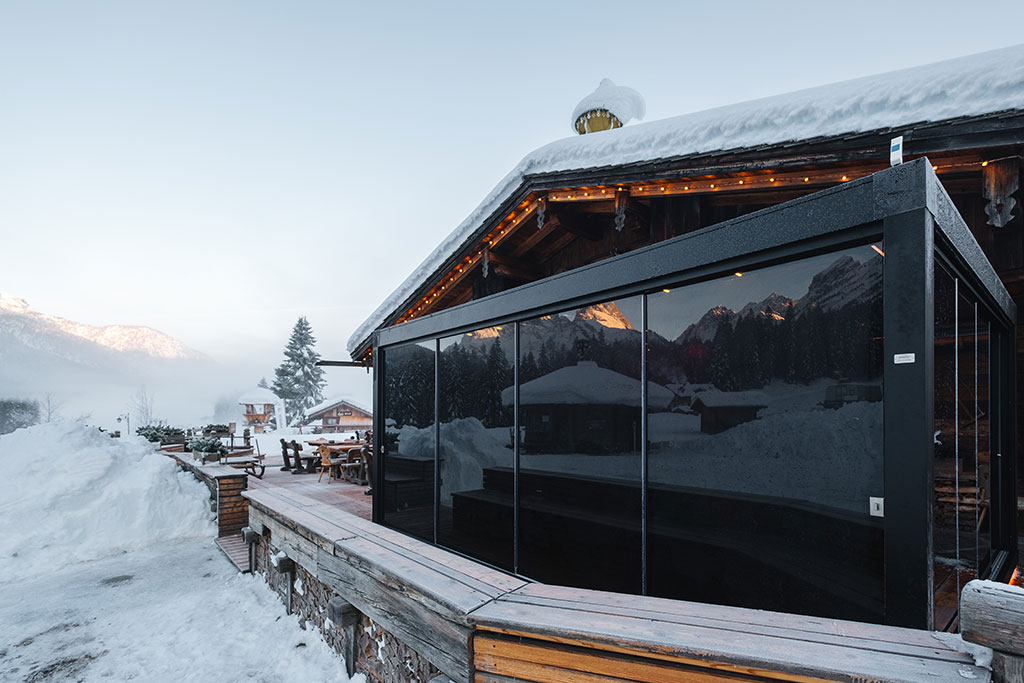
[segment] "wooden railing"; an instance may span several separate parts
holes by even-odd
[[[244,493],[250,502],[250,525],[324,586],[459,683],[564,682],[607,683],[629,681],[692,682],[753,681],[932,682],[992,681],[990,670],[977,664],[957,637],[916,630],[788,614],[545,585],[503,573],[291,491],[262,489]],[[993,614],[994,623],[1004,623],[1005,637],[987,636],[1012,658],[1012,634],[1021,632],[1011,609]]]

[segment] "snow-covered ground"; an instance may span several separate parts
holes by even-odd
[[[115,439],[76,422],[41,425],[0,437],[0,461],[6,476],[0,480],[0,513],[6,525],[0,540],[0,681],[347,681],[343,659],[326,646],[316,631],[304,631],[260,578],[238,574],[213,544],[215,534],[206,488],[138,438]]]

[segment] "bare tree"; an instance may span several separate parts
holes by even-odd
[[[41,418],[44,423],[49,423],[61,418],[61,411],[63,407],[63,402],[57,399],[53,394],[48,392],[44,398],[40,405]]]
[[[154,420],[154,398],[152,394],[147,393],[145,386],[142,386],[132,398],[129,408],[135,415],[138,421],[138,425],[141,426],[153,424]]]

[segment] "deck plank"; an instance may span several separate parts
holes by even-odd
[[[564,603],[568,608],[612,614],[628,614],[641,609],[645,615],[669,621],[676,619],[706,619],[709,626],[720,621],[722,628],[757,626],[788,629],[797,637],[802,633],[811,638],[819,636],[849,639],[862,639],[872,642],[890,642],[897,637],[900,644],[928,649],[938,648],[959,662],[964,656],[951,650],[929,632],[915,629],[900,629],[859,622],[749,609],[644,596],[639,604],[638,597],[624,594],[535,583],[529,583],[507,598],[527,602],[536,599],[541,605],[550,600],[553,604]]]
[[[745,667],[762,675],[775,672],[841,681],[861,681],[866,678],[899,681],[961,680],[963,670],[983,681],[989,679],[989,672],[978,667],[965,655],[958,661],[865,649],[799,638],[773,636],[662,620],[654,613],[642,617],[581,611],[561,606],[530,604],[502,598],[484,605],[472,614],[473,622],[479,629],[521,637],[684,663],[694,666]],[[633,597],[639,605],[646,599]]]

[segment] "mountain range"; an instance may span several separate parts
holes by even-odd
[[[125,325],[94,326],[39,312],[22,299],[8,293],[0,293],[0,398],[20,398],[39,399],[51,394],[64,406],[67,417],[91,413],[104,420],[123,412],[133,396],[142,387],[158,395],[156,406],[159,417],[169,420],[196,410],[200,414],[209,413],[213,400],[208,395],[218,383],[219,367],[208,357],[170,336],[148,327]]]

